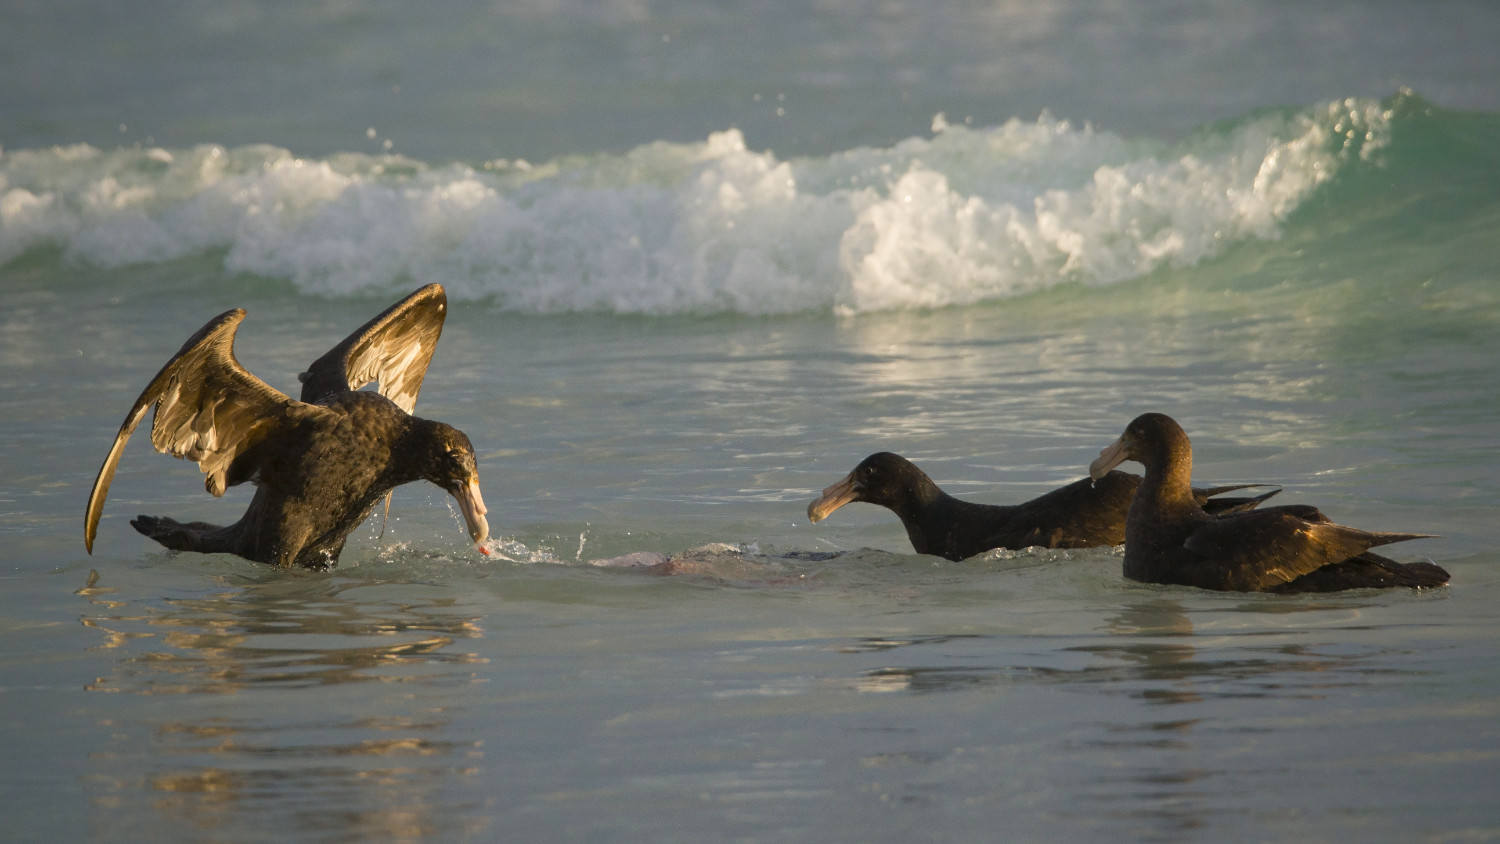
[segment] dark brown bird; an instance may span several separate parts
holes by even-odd
[[[442,286],[430,283],[379,315],[312,364],[302,375],[301,401],[292,399],[250,374],[233,356],[235,333],[246,312],[238,308],[219,315],[192,336],[146,387],[126,417],[96,479],[86,510],[85,543],[90,554],[108,490],[126,442],[148,410],[156,408],[150,437],[157,451],[199,463],[208,493],[220,497],[227,487],[250,481],[257,489],[241,520],[227,527],[142,515],[131,522],[139,532],[174,550],[232,554],[283,567],[325,568],[335,564],[349,533],[367,517],[377,501],[398,485],[427,479],[457,499],[471,537],[481,552],[488,533],[473,447],[466,435],[451,426],[410,415],[441,332],[448,304]],[[360,391],[373,382],[380,392]]]
[[[1446,584],[1450,577],[1444,569],[1428,562],[1401,564],[1368,551],[1371,547],[1432,536],[1427,534],[1369,532],[1335,524],[1312,505],[1290,505],[1226,514],[1208,513],[1188,491],[1193,457],[1188,437],[1174,420],[1160,413],[1147,413],[1134,419],[1117,441],[1104,449],[1090,467],[1091,477],[1102,477],[1127,459],[1145,466],[1145,478],[1130,507],[1126,523],[1124,576],[1142,582],[1186,585],[1222,591],[1322,592],[1365,587],[1431,587]]]
[[[957,561],[997,548],[1018,549],[1027,547],[1074,548],[1117,545],[1125,541],[1125,519],[1140,478],[1124,472],[1110,472],[1095,482],[1085,478],[1018,505],[989,505],[962,501],[947,494],[922,470],[898,454],[883,452],[870,455],[843,479],[825,489],[821,497],[808,506],[808,517],[816,523],[846,504],[856,501],[882,505],[899,516],[917,553],[940,556]],[[1251,509],[1280,490],[1251,498],[1209,499],[1217,494],[1256,485],[1241,485],[1191,491],[1216,512]]]

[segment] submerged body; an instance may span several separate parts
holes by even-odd
[[[947,494],[922,470],[898,454],[883,452],[870,455],[843,479],[827,488],[808,508],[809,518],[816,523],[847,503],[859,501],[882,505],[898,515],[916,552],[958,561],[996,548],[1017,549],[1029,547],[1076,548],[1118,545],[1125,540],[1125,519],[1141,477],[1122,472],[1110,472],[1096,480],[1085,478],[1018,505],[990,505],[964,501]],[[1277,491],[1250,498],[1214,499],[1214,495],[1246,487],[1233,486],[1191,491],[1218,512],[1253,508]]]
[[[1190,441],[1174,420],[1162,414],[1149,413],[1134,419],[1116,442],[1105,448],[1090,467],[1091,476],[1103,477],[1122,461],[1135,460],[1146,466],[1145,478],[1129,510],[1126,525],[1124,576],[1141,582],[1184,585],[1222,591],[1317,592],[1369,587],[1424,587],[1444,585],[1449,579],[1448,572],[1431,563],[1401,564],[1369,551],[1371,547],[1430,536],[1426,534],[1371,532],[1336,524],[1311,505],[1291,505],[1227,514],[1206,513],[1189,492],[1192,458]]]
[[[159,451],[198,462],[206,475],[205,486],[214,496],[239,483],[254,482],[257,491],[241,520],[227,526],[142,515],[131,522],[139,532],[174,550],[232,554],[280,566],[326,567],[335,564],[348,536],[369,514],[376,503],[398,485],[425,478],[457,498],[472,539],[479,544],[489,535],[471,442],[455,427],[410,415],[446,311],[446,299],[440,285],[428,285],[387,310],[314,363],[303,376],[302,400],[287,397],[245,371],[233,357],[233,339],[245,312],[237,309],[218,316],[191,338],[147,386],[128,415],[97,478],[86,512],[85,541],[90,553],[107,492],[124,445],[147,410],[155,409],[151,440]],[[380,383],[380,393],[358,390],[371,381]]]

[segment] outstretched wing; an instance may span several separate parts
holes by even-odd
[[[125,419],[95,481],[86,509],[85,542],[90,554],[106,496],[125,444],[149,409],[156,407],[151,433],[152,443],[158,451],[197,462],[206,476],[205,487],[213,496],[221,496],[227,486],[248,479],[256,467],[236,464],[236,459],[299,417],[332,412],[296,401],[277,391],[246,371],[233,356],[234,333],[245,315],[244,309],[234,309],[218,316],[193,335],[141,393]]]
[[[378,383],[379,392],[408,413],[412,413],[427,368],[440,337],[447,308],[446,295],[441,284],[433,283],[421,288],[377,316],[313,363],[299,378],[303,384],[301,397],[304,402],[313,402],[329,394],[359,389],[372,382]]]

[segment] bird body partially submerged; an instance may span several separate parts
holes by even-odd
[[[1188,438],[1176,422],[1163,414],[1149,413],[1136,418],[1116,441],[1105,448],[1090,466],[1090,476],[1104,477],[1125,460],[1139,461],[1146,467],[1145,478],[1130,508],[1126,523],[1124,575],[1141,582],[1184,585],[1227,591],[1308,592],[1367,587],[1438,586],[1448,582],[1448,573],[1432,563],[1399,563],[1368,551],[1372,547],[1431,536],[1427,534],[1370,532],[1333,523],[1313,505],[1291,505],[1227,514],[1206,513],[1187,491],[1192,468],[1192,450]]]
[[[233,356],[235,333],[246,312],[238,308],[220,315],[194,334],[146,387],[127,416],[96,479],[85,514],[85,542],[90,554],[111,482],[127,440],[148,411],[155,409],[151,435],[156,450],[200,464],[208,493],[220,497],[228,487],[251,481],[257,490],[242,519],[226,527],[143,515],[132,521],[138,531],[175,550],[230,553],[279,566],[325,567],[335,563],[349,533],[366,518],[377,501],[398,485],[425,478],[457,498],[473,541],[482,545],[488,534],[472,444],[457,428],[410,415],[446,314],[446,298],[440,284],[423,287],[371,321],[313,364],[303,376],[302,400],[289,398],[246,371]],[[361,392],[359,388],[375,381],[381,392]]]
[[[809,519],[816,523],[847,503],[859,501],[882,505],[899,515],[916,552],[960,560],[997,548],[1016,549],[1029,547],[1076,548],[1117,545],[1125,540],[1125,518],[1141,477],[1122,472],[1110,472],[1096,480],[1085,478],[1018,505],[991,505],[964,501],[947,494],[919,468],[898,454],[882,452],[870,455],[841,480],[825,489],[822,495],[808,506]],[[1253,508],[1278,491],[1247,498],[1213,498],[1223,493],[1247,487],[1242,485],[1191,491],[1208,506],[1220,511]]]

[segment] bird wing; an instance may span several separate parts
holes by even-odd
[[[1193,496],[1198,505],[1208,513],[1217,515],[1251,510],[1280,493],[1282,489],[1276,488],[1256,496],[1236,497],[1220,497],[1223,493],[1266,486],[1262,484],[1243,484],[1229,486],[1213,487],[1204,489],[1192,488]]]
[[[151,431],[152,445],[160,452],[197,462],[205,477],[205,488],[215,497],[221,496],[227,487],[250,478],[257,466],[236,459],[297,419],[333,412],[296,401],[272,388],[245,370],[233,356],[235,333],[246,312],[240,308],[220,314],[194,334],[143,390],[124,420],[95,481],[86,509],[85,542],[90,554],[107,492],[127,441],[149,409],[156,409]]]
[[[328,394],[360,389],[373,382],[378,384],[379,392],[409,414],[413,411],[427,368],[440,337],[447,308],[446,294],[441,284],[433,283],[423,287],[381,313],[314,362],[299,377],[303,384],[301,399],[305,402],[314,402]]]
[[[1238,513],[1209,520],[1193,531],[1183,543],[1187,550],[1219,565],[1229,572],[1233,588],[1251,590],[1287,582],[1331,563],[1339,562],[1362,553],[1378,541],[1367,532],[1333,523],[1312,507],[1304,508],[1293,506]]]

